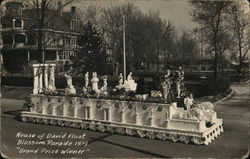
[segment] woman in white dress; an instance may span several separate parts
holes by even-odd
[[[188,97],[184,99],[184,103],[186,107],[187,111],[189,111],[191,107],[194,103],[193,95],[190,93]]]

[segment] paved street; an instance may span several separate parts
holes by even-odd
[[[48,157],[58,158],[65,157],[77,157],[81,158],[86,157],[151,157],[177,157],[208,158],[208,157],[215,158],[240,158],[248,152],[248,137],[249,115],[249,88],[245,85],[236,84],[231,87],[236,91],[234,95],[225,101],[221,102],[216,105],[216,109],[219,118],[223,118],[224,122],[224,133],[215,140],[214,142],[207,146],[188,145],[180,143],[175,143],[167,141],[151,140],[127,136],[115,135],[110,134],[63,127],[40,125],[39,124],[25,123],[21,122],[17,117],[23,102],[22,100],[1,99],[1,152],[10,158],[17,157],[26,157],[30,158],[43,157],[41,158]],[[16,134],[17,132],[32,133],[49,133],[53,132],[54,134],[69,133],[82,134],[85,132],[89,143],[86,147],[90,151],[79,155],[43,154],[20,154],[17,150],[17,141]],[[33,148],[36,146],[23,146],[27,148]],[[59,149],[64,147],[57,147],[53,147]],[[76,148],[81,149],[81,147],[77,147]]]

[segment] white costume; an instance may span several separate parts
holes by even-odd
[[[188,111],[189,111],[192,105],[193,105],[194,99],[189,97],[188,97],[184,99],[184,103]]]

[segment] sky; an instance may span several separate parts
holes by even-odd
[[[73,0],[75,1],[65,8],[65,10],[69,10],[70,6],[74,5],[75,6],[80,9],[84,9],[88,7],[86,6],[92,5],[96,5],[102,7],[109,7],[111,4],[120,5],[130,2],[134,3],[134,4],[144,12],[148,12],[149,8],[155,11],[159,11],[161,17],[167,20],[169,20],[176,26],[177,32],[181,32],[184,30],[192,30],[197,24],[193,22],[191,17],[189,13],[192,9],[189,5],[187,0]],[[1,4],[4,5],[6,2],[11,1],[23,1],[21,0],[3,0],[5,1]],[[57,3],[57,0],[53,0],[53,2]],[[65,0],[59,0],[63,2]]]
[[[97,5],[101,7],[107,7],[113,4],[121,5],[130,2],[132,2],[139,8],[144,12],[146,12],[150,9],[157,11],[158,10],[160,14],[161,17],[167,20],[169,20],[175,25],[178,32],[188,29],[190,30],[194,28],[197,24],[193,22],[191,17],[189,13],[192,9],[189,5],[187,0],[132,0],[94,0],[90,1],[82,0],[78,0],[78,1],[72,4],[72,5],[76,5],[77,8],[82,9],[86,8],[87,6],[92,4]]]

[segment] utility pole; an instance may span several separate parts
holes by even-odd
[[[124,67],[123,65],[124,69],[123,67],[124,71],[123,69],[124,73],[124,79],[126,79],[126,56],[125,41],[125,17],[123,13],[123,61]]]

